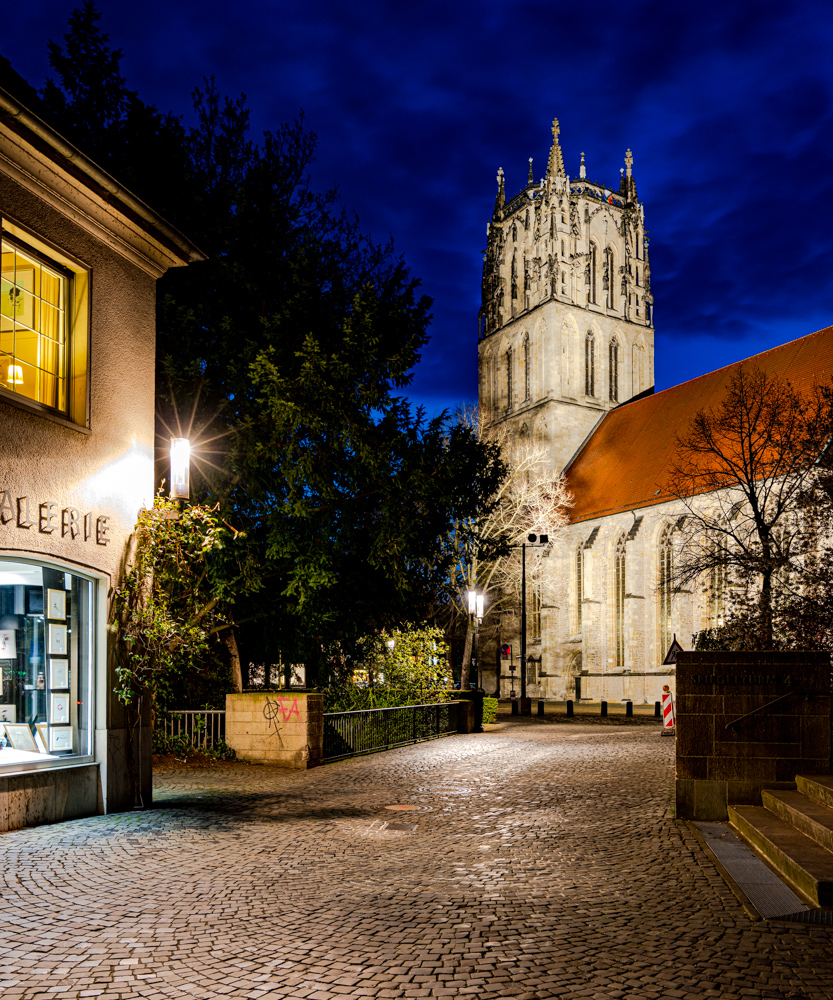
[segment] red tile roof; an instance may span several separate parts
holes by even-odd
[[[677,435],[686,433],[693,416],[700,410],[713,408],[721,402],[732,373],[749,360],[766,372],[786,377],[798,392],[833,377],[833,326],[820,331],[647,397],[625,404],[608,412],[566,470],[567,483],[575,498],[575,506],[570,512],[570,521],[576,522],[665,502],[671,498],[664,488],[677,444]]]

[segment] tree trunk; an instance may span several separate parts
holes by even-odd
[[[470,620],[468,620],[461,672],[461,690],[468,690],[470,673],[473,638],[473,628]]]
[[[223,630],[220,634],[229,654],[232,674],[232,686],[234,692],[241,693],[243,689],[242,674],[242,669],[234,628],[230,627]]]
[[[763,573],[761,592],[761,607],[763,623],[765,649],[773,649],[773,621],[772,598],[772,572],[770,570]]]

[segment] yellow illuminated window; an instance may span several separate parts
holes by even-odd
[[[2,262],[0,268],[0,387],[61,412],[67,412],[67,312],[68,278],[62,271],[3,238],[2,243]]]

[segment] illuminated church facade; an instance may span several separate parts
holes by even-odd
[[[725,581],[706,581],[701,590],[674,590],[671,577],[686,508],[669,493],[669,474],[678,441],[696,411],[718,403],[737,364],[654,394],[654,335],[650,261],[644,210],[638,196],[629,149],[616,188],[589,180],[582,155],[577,179],[566,174],[556,119],[545,177],[535,182],[531,166],[526,187],[508,199],[502,169],[484,255],[479,340],[479,403],[484,432],[514,445],[540,447],[548,477],[564,474],[575,502],[568,524],[539,558],[527,584],[527,693],[531,698],[658,701],[665,683],[674,688],[674,668],[663,664],[674,637],[687,649],[698,630],[718,624],[722,619]],[[519,693],[519,613],[514,609],[493,614],[480,649],[481,682],[486,692]],[[833,374],[833,327],[756,356],[754,362],[766,371],[788,372],[796,383]],[[502,644],[512,645],[512,659],[501,658]]]

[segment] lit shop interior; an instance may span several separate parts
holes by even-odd
[[[75,762],[92,754],[91,738],[94,649],[94,612],[95,582],[77,574],[34,562],[0,559],[0,766],[46,767]]]

